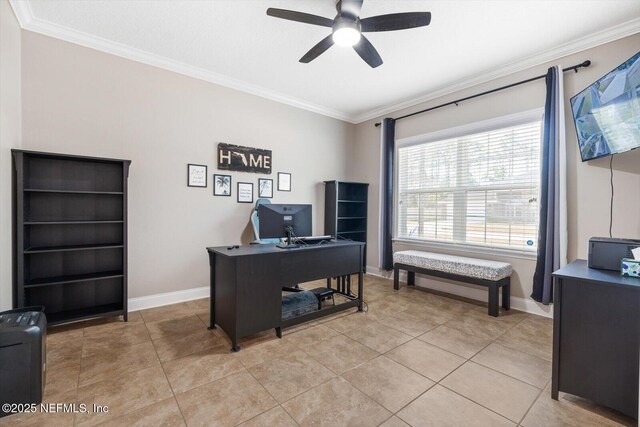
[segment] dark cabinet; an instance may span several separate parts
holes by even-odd
[[[367,243],[368,183],[363,183],[336,181],[325,181],[325,234],[333,236],[338,240],[349,240]],[[363,260],[363,266],[366,270],[366,245]]]
[[[44,306],[49,325],[96,317],[122,315],[127,319],[127,183],[130,161],[17,150],[12,150],[13,157],[14,291],[14,308],[36,305]]]
[[[552,398],[557,399],[559,390],[586,398],[619,411],[634,418],[638,418],[638,398],[640,354],[640,279],[631,277],[620,277],[620,272],[590,269],[586,260],[577,260],[555,272],[554,307],[554,332],[553,355]]]

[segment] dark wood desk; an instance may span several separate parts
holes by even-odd
[[[559,391],[583,397],[617,410],[634,418],[638,418],[638,399],[640,352],[640,279],[620,276],[619,272],[593,269],[588,268],[587,260],[577,260],[555,272],[554,307],[553,366],[552,375],[552,398],[557,400]]]
[[[340,241],[317,245],[311,245],[293,249],[281,249],[273,245],[256,245],[242,246],[231,250],[226,247],[207,247],[210,263],[210,284],[211,288],[210,327],[220,326],[232,341],[232,351],[239,350],[238,339],[269,329],[274,328],[280,338],[282,329],[297,324],[353,307],[357,307],[362,312],[363,292],[363,258],[364,242]],[[341,304],[287,320],[281,320],[281,309],[282,287],[325,278],[329,287],[332,278],[358,273],[358,294],[354,297],[338,292],[348,297],[348,301]]]

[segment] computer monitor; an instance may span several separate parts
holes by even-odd
[[[258,207],[259,227],[259,234],[261,239],[287,237],[288,247],[296,247],[292,243],[291,236],[308,236],[312,235],[312,209],[311,205],[297,204],[263,204]]]

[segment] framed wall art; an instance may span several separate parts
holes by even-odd
[[[271,150],[222,143],[218,143],[218,170],[249,172],[265,174],[271,174],[272,152]]]
[[[231,196],[232,179],[230,175],[226,175],[214,174],[213,176],[213,180],[214,196]]]
[[[258,181],[258,188],[259,192],[258,197],[261,198],[273,198],[273,180],[271,179],[267,179],[259,178]]]
[[[238,186],[237,203],[253,203],[253,183],[242,182],[238,182]]]
[[[188,187],[196,187],[207,188],[207,165],[188,164]]]
[[[290,173],[278,172],[278,191],[291,191],[291,175]]]

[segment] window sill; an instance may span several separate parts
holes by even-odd
[[[536,261],[537,255],[536,251],[528,251],[513,249],[499,248],[456,243],[450,243],[401,238],[394,238],[392,243],[396,243],[416,246],[426,249],[436,250],[440,249],[458,253],[462,256],[469,255],[476,255],[480,253],[510,258],[521,259],[532,261]]]

